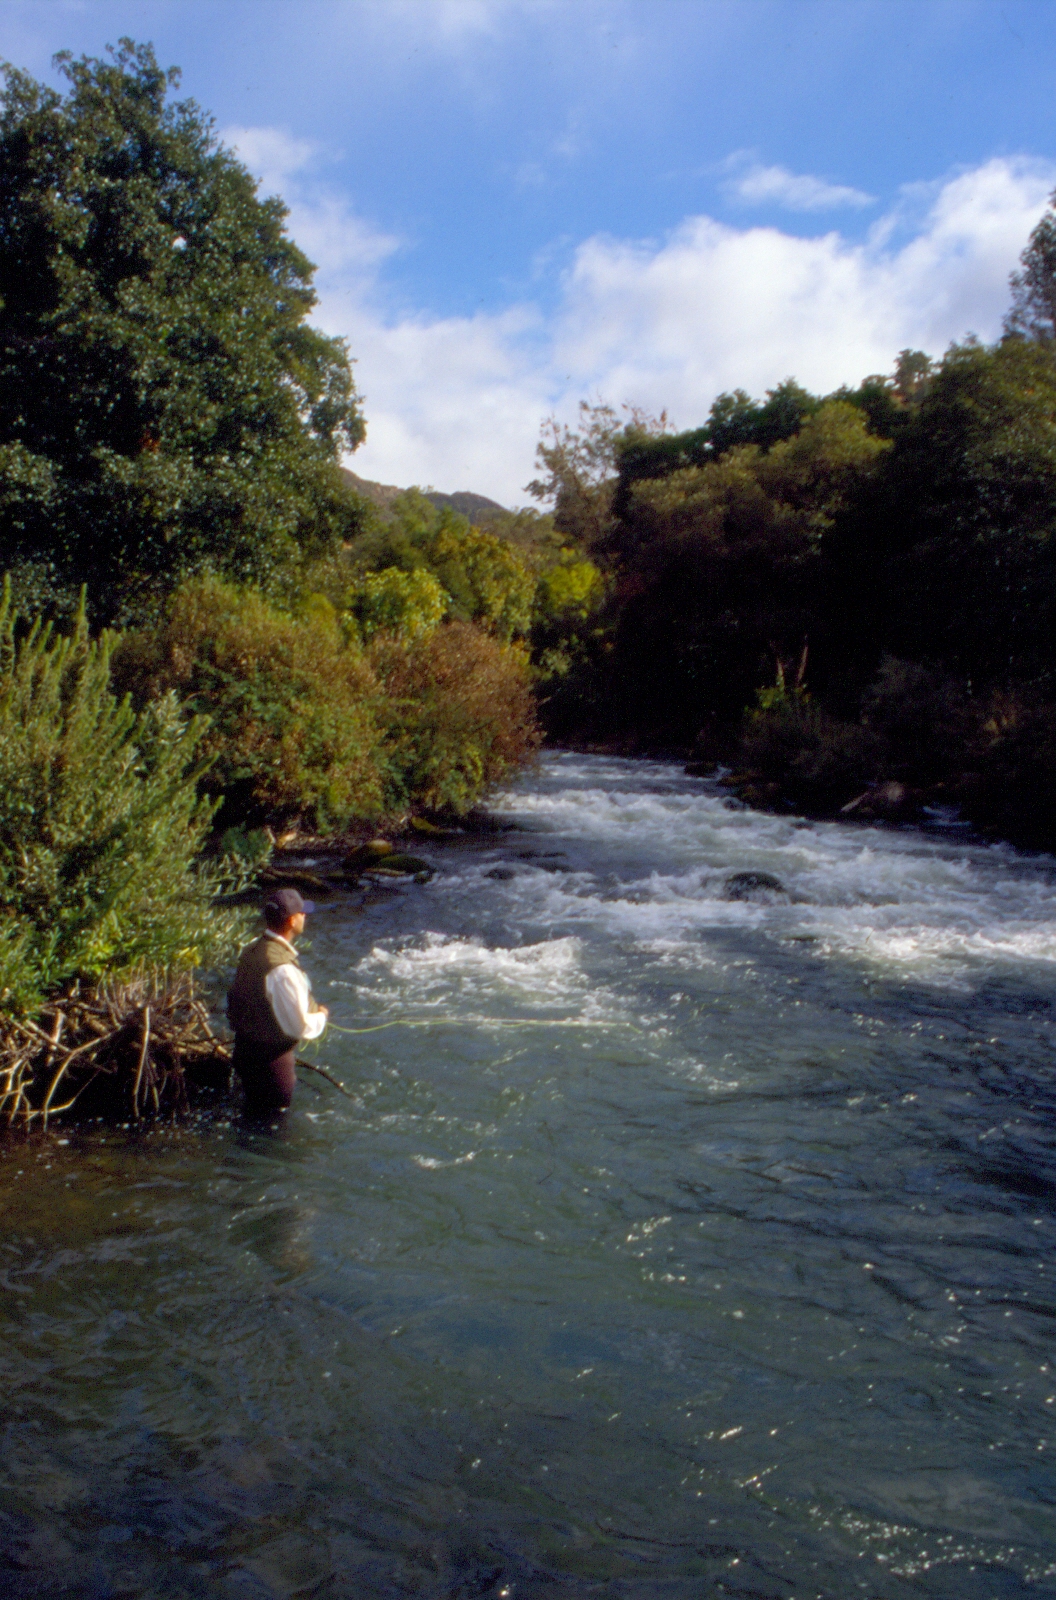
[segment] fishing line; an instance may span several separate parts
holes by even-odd
[[[363,1035],[398,1026],[415,1027],[430,1027],[443,1024],[462,1025],[472,1022],[479,1026],[497,1028],[534,1026],[588,1028],[625,1027],[637,1033],[645,1031],[628,1022],[591,1022],[580,1019],[486,1019],[448,1016],[424,1019],[395,1019],[363,1028],[349,1028],[328,1021],[327,1027],[347,1035]],[[351,1101],[357,1099],[340,1081],[319,1065],[299,1056],[295,1064],[321,1075]]]
[[[398,1026],[411,1027],[432,1027],[442,1025],[474,1025],[490,1028],[520,1028],[534,1026],[546,1027],[597,1028],[623,1027],[639,1033],[645,1031],[628,1022],[593,1022],[581,1019],[494,1019],[447,1016],[442,1017],[419,1019],[393,1019],[382,1023],[361,1028],[350,1028],[328,1021],[327,1027],[341,1033],[352,1035],[363,1035]]]

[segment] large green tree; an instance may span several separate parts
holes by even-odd
[[[610,662],[614,688],[609,698],[621,732],[647,729],[673,744],[687,742],[713,719],[726,726],[734,724],[760,684],[772,679],[778,661],[798,658],[808,637],[813,650],[819,622],[820,585],[834,528],[879,469],[891,446],[870,432],[862,410],[843,400],[828,400],[806,417],[799,431],[764,450],[757,443],[739,445],[704,463],[631,484],[626,511],[608,544],[618,561],[613,601],[614,647]]]
[[[282,202],[258,197],[254,179],[218,141],[212,122],[194,102],[170,99],[179,73],[160,70],[152,49],[124,39],[108,60],[57,58],[70,88],[64,96],[8,66],[0,102],[0,542],[3,562],[68,587],[85,581],[96,614],[116,615],[185,575],[206,568],[266,586],[298,550],[326,548],[345,532],[357,502],[340,478],[337,455],[364,434],[346,347],[310,326],[313,266],[286,235]]]
[[[1021,270],[1011,276],[1012,305],[1005,321],[1006,333],[1051,343],[1056,337],[1056,194],[1048,208],[1032,232],[1027,246],[1021,256]]]
[[[1015,682],[1051,680],[1056,664],[1056,357],[1048,341],[1011,338],[992,348],[970,343],[951,347],[931,377],[924,401],[899,434],[880,474],[843,523],[832,545],[828,589],[823,605],[843,644],[833,641],[835,671],[849,680],[873,671],[884,650],[912,660],[938,663],[978,691]]]

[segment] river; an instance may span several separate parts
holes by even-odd
[[[253,1130],[216,1111],[143,1133],[97,1126],[6,1146],[0,1159],[3,1437],[0,1489],[0,1594],[12,1597],[545,1597],[975,1600],[1056,1594],[1056,1330],[1054,1326],[1056,861],[974,842],[949,824],[920,829],[835,825],[754,813],[671,764],[554,754],[495,803],[511,828],[437,847],[433,882],[328,900],[315,917],[306,962],[338,1025],[317,1052],[354,1098],[307,1074],[284,1131]],[[734,872],[768,873],[783,886],[730,899]]]

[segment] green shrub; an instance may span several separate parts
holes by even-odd
[[[113,661],[117,678],[142,703],[171,690],[193,711],[210,717],[202,748],[212,763],[204,781],[209,791],[223,797],[223,821],[301,818],[319,828],[340,827],[352,819],[378,816],[385,806],[384,761],[377,715],[379,692],[376,678],[358,643],[345,640],[332,607],[324,600],[299,619],[275,609],[258,593],[209,578],[190,581],[174,594],[161,627],[126,637]]]
[[[1023,691],[994,695],[978,737],[974,770],[961,778],[960,795],[966,816],[978,825],[1022,846],[1052,850],[1056,837],[1056,705],[1034,693]]]
[[[977,718],[963,689],[952,677],[934,668],[888,655],[884,658],[879,673],[862,700],[863,721],[883,740],[887,753],[887,772],[916,784],[929,784],[962,769],[976,730]]]
[[[759,692],[760,705],[746,716],[739,752],[740,763],[778,788],[781,797],[808,808],[827,810],[847,802],[878,776],[883,756],[883,743],[873,731],[858,724],[836,720],[823,713],[804,691],[778,687]]]
[[[537,740],[525,653],[466,623],[376,632],[367,649],[359,643],[358,626],[347,638],[332,604],[323,596],[309,596],[297,617],[278,610],[258,594],[211,578],[190,581],[175,593],[159,628],[126,636],[114,656],[115,679],[143,705],[173,690],[190,710],[211,719],[200,739],[210,765],[203,784],[222,801],[222,825],[299,819],[324,831],[417,805],[465,811],[485,788],[531,754]],[[377,604],[401,601],[401,593],[386,581]],[[429,598],[418,579],[430,574],[400,574],[413,580],[410,597]]]
[[[225,869],[204,867],[197,858],[210,827],[213,807],[196,794],[204,726],[184,719],[173,696],[164,696],[138,714],[112,693],[109,678],[113,636],[89,639],[83,608],[70,635],[62,638],[38,624],[20,636],[8,586],[0,603],[0,1005],[31,1010],[53,988],[77,976],[122,975],[144,967],[193,967],[228,954],[243,932],[243,914],[212,905]]]
[[[485,788],[528,760],[539,741],[526,654],[520,647],[507,645],[464,622],[451,622],[428,637],[410,641],[379,634],[368,654],[387,695],[381,712],[385,719],[391,804],[396,807],[412,803],[436,810],[466,811]]]
[[[409,640],[432,633],[441,623],[450,605],[450,598],[432,573],[423,568],[409,572],[393,567],[362,575],[346,597],[347,615],[367,642],[379,631],[387,631]]]

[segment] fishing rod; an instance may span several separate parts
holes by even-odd
[[[350,1092],[342,1083],[325,1069],[317,1064],[302,1058],[296,1058],[296,1066],[312,1071],[322,1077],[336,1088],[344,1095],[352,1101],[356,1101],[357,1097]]]

